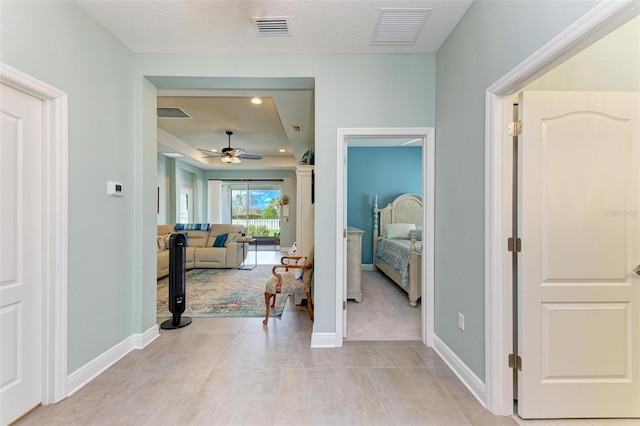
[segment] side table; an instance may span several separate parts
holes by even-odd
[[[247,265],[244,258],[238,269],[245,270],[250,270],[254,269],[257,265],[257,239],[253,237],[246,236],[236,240],[237,242],[243,244],[243,254],[244,252],[244,247],[247,247],[247,259],[249,256],[249,250],[252,244],[254,245],[254,261],[253,265]]]

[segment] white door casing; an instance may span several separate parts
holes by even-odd
[[[39,404],[41,400],[42,374],[42,293],[43,289],[42,250],[42,101],[25,93],[4,85],[0,85],[0,128],[1,132],[0,155],[0,200],[0,234],[1,238],[0,253],[0,423],[7,424]]]
[[[640,93],[572,92],[524,92],[520,101],[523,129],[519,144],[519,234],[522,240],[522,250],[519,254],[518,287],[518,346],[523,365],[518,375],[518,413],[522,418],[619,417],[640,417],[640,277],[632,271],[640,262]]]
[[[347,140],[352,137],[387,138],[405,137],[422,139],[422,183],[424,204],[423,219],[424,225],[421,288],[422,299],[421,308],[422,342],[431,347],[433,346],[434,326],[434,231],[435,224],[434,215],[435,187],[435,128],[413,128],[337,128],[336,187],[336,254],[335,258],[336,268],[336,335],[333,343],[328,343],[328,339],[323,341],[327,347],[341,347],[346,330],[343,326],[346,319],[346,314],[343,310],[343,303],[346,297],[346,240],[342,231],[347,229],[346,216],[346,166]],[[312,348],[315,340],[312,335]]]
[[[67,396],[67,282],[68,260],[68,116],[67,95],[57,89],[0,62],[0,83],[41,100],[41,116],[43,121],[41,135],[42,145],[38,148],[41,154],[42,192],[41,238],[42,300],[41,322],[42,330],[42,343],[41,347],[42,373],[41,400],[44,405],[58,402]],[[35,258],[30,256],[30,263]]]

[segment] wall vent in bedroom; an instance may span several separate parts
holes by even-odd
[[[301,132],[301,126],[299,125],[291,125],[290,127],[292,132]]]
[[[413,45],[433,10],[430,8],[381,8],[377,27],[371,45]]]
[[[188,119],[192,119],[192,117],[179,107],[157,107],[157,118],[169,118]]]
[[[258,36],[289,36],[291,35],[289,27],[289,17],[252,17],[256,31]]]

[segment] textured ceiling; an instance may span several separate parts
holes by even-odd
[[[400,53],[432,53],[437,51],[471,4],[471,0],[434,1],[430,0],[389,0],[383,1],[303,0],[297,1],[275,0],[247,1],[191,0],[76,0],[81,8],[95,19],[132,51],[139,53],[190,53],[211,54],[220,53],[249,54]],[[228,142],[226,130],[234,131],[230,145],[245,149],[246,153],[265,156],[264,160],[243,162],[232,167],[247,168],[293,168],[305,151],[314,145],[314,86],[303,79],[283,79],[183,78],[176,85],[177,78],[150,78],[159,89],[158,106],[182,107],[192,116],[191,120],[158,119],[158,152],[180,152],[183,161],[204,169],[227,167],[217,158],[206,159],[198,148],[224,148]],[[418,9],[428,18],[412,45],[374,45],[373,41],[382,11]],[[287,17],[289,36],[259,37],[254,24],[254,17]],[[252,96],[264,97],[264,103],[257,107],[247,101]],[[295,124],[303,129],[296,133],[290,129]]]
[[[78,0],[78,4],[134,52],[141,53],[431,53],[436,52],[471,4],[471,0],[457,0],[435,1],[430,0],[346,1],[339,0],[261,1],[178,0],[130,1]],[[432,9],[427,22],[412,46],[397,46],[371,45],[382,8],[407,9],[411,8]],[[258,37],[252,17],[288,17],[291,36],[281,37]]]

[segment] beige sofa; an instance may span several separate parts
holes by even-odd
[[[238,268],[246,258],[246,245],[235,241],[246,229],[243,225],[223,224],[211,224],[210,230],[182,230],[176,231],[175,225],[158,225],[157,233],[158,237],[157,268],[157,279],[169,275],[169,255],[168,244],[168,235],[176,232],[185,233],[187,238],[186,257],[186,270],[197,268]],[[213,247],[216,238],[222,234],[228,234],[227,240],[224,247]]]

